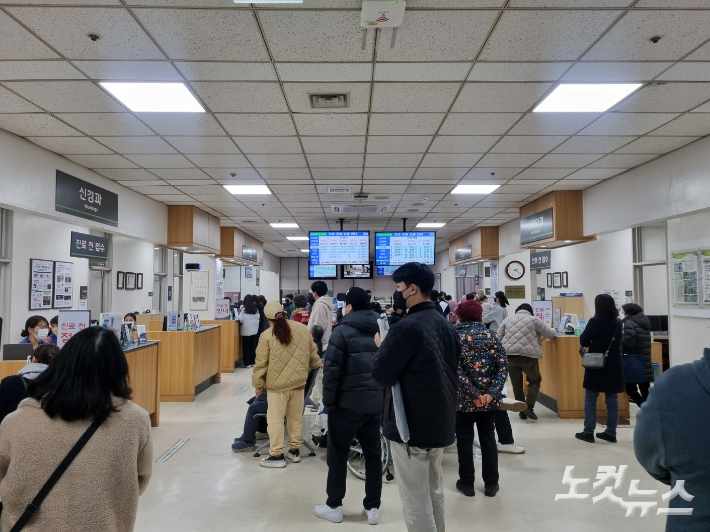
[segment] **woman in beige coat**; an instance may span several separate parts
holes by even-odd
[[[261,334],[256,353],[256,362],[252,379],[258,397],[265,387],[268,391],[268,402],[267,419],[270,444],[270,455],[260,461],[260,466],[271,468],[286,468],[285,455],[294,463],[300,462],[300,448],[303,442],[302,429],[302,417],[304,405],[304,390],[310,369],[321,368],[321,362],[316,346],[307,327],[302,324],[286,319],[281,303],[271,301],[265,306],[264,313],[270,324],[270,328]],[[289,452],[284,454],[284,417],[286,417],[290,448]]]
[[[10,530],[58,466],[94,420],[101,421],[98,429],[61,477],[23,530],[60,532],[133,531],[139,496],[147,488],[152,466],[152,448],[149,417],[146,411],[130,402],[131,392],[128,381],[128,365],[124,354],[113,331],[92,327],[81,331],[66,343],[51,365],[28,385],[28,398],[21,402],[17,411],[7,416],[0,426],[0,497],[4,506],[1,518],[1,530]]]

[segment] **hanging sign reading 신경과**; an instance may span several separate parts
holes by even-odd
[[[107,190],[57,170],[56,177],[55,211],[95,221],[118,228],[118,195]]]

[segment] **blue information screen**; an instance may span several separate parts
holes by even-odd
[[[375,242],[376,256],[376,266],[397,266],[412,262],[419,262],[424,264],[433,265],[435,261],[436,232],[391,232],[389,233],[376,233]]]
[[[309,265],[309,279],[337,279],[337,270],[335,265]]]
[[[331,232],[309,232],[310,246],[310,265],[317,265],[365,264],[369,264],[369,256],[370,252],[369,243],[369,231],[347,232],[335,231]]]
[[[391,276],[395,270],[399,268],[399,266],[377,266],[377,275],[380,276]]]

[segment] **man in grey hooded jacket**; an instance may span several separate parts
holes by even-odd
[[[311,286],[311,290],[315,301],[311,309],[311,313],[308,322],[308,327],[311,331],[315,326],[319,326],[323,329],[322,346],[322,353],[326,352],[331,334],[332,330],[333,312],[333,304],[327,296],[328,287],[324,281],[315,281]],[[319,371],[317,375],[312,394],[311,399],[316,405],[322,400],[322,387],[323,372]]]

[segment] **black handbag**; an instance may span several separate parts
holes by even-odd
[[[611,340],[611,341],[605,352],[601,353],[597,352],[588,352],[584,350],[584,348],[580,347],[580,353],[582,356],[582,367],[589,369],[604,369],[608,354],[614,342],[616,336],[616,332]],[[617,330],[618,328],[618,322],[617,324]]]
[[[80,438],[75,444],[64,459],[59,465],[29,505],[28,505],[19,519],[11,529],[10,532],[20,532],[24,527],[38,511],[40,506],[44,500],[64,473],[94,434],[104,420],[96,420],[91,424]],[[0,503],[0,514],[2,511],[2,503]]]

